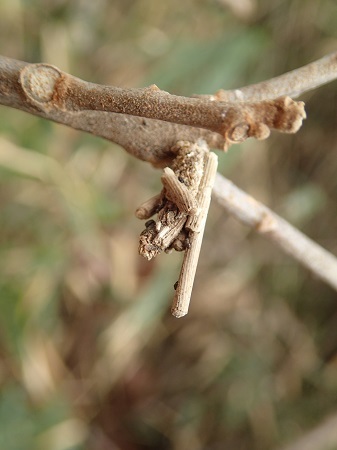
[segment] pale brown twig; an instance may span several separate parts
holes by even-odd
[[[166,198],[171,201],[175,203],[179,210],[188,214],[193,214],[197,213],[197,203],[195,198],[188,187],[182,182],[179,179],[171,168],[166,167],[163,172],[161,179],[163,185]]]
[[[251,227],[274,242],[286,252],[294,258],[337,291],[337,258],[317,244],[261,203],[245,193],[220,174],[217,175],[213,191],[214,197],[220,205],[224,207],[228,212],[244,224]]]
[[[185,251],[184,257],[179,277],[176,288],[176,292],[171,309],[172,314],[178,318],[185,316],[188,312],[196,271],[200,253],[207,217],[211,199],[211,194],[216,174],[218,162],[217,156],[213,153],[207,152],[207,148],[205,145],[205,158],[203,175],[198,188],[198,192],[196,198],[199,211],[195,214],[190,215],[190,219],[185,226],[191,230],[189,234],[190,245]]]
[[[141,220],[145,220],[150,218],[151,217],[157,212],[158,212],[158,208],[162,200],[162,194],[157,194],[141,204],[136,210],[135,213],[136,217]]]

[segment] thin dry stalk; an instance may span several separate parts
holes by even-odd
[[[158,209],[161,203],[162,199],[162,194],[157,194],[146,201],[139,206],[135,212],[136,217],[141,220],[145,220],[148,219],[158,212]]]
[[[159,209],[157,221],[151,220],[146,223],[146,228],[141,234],[140,238],[139,253],[148,260],[156,256],[163,251],[168,252],[173,249],[185,252],[179,279],[175,285],[176,291],[171,311],[175,317],[181,317],[187,314],[188,310],[206,222],[217,166],[217,156],[211,152],[204,140],[197,143],[178,142],[175,150],[177,155],[172,164],[173,169],[165,168],[162,176],[163,190],[159,196],[153,197],[149,202],[152,208],[145,208],[146,211]]]
[[[171,168],[166,167],[163,172],[161,179],[163,185],[165,189],[165,196],[171,201],[176,204],[180,211],[184,212],[187,214],[195,214],[197,211],[197,205],[196,200],[193,195],[188,188],[184,183],[181,177],[182,183]]]
[[[178,318],[185,316],[188,312],[193,286],[198,262],[211,198],[211,194],[216,174],[218,162],[217,156],[213,153],[208,153],[205,158],[205,166],[203,176],[198,190],[197,201],[199,213],[191,215],[186,225],[191,231],[189,235],[190,245],[185,251],[184,257],[171,310],[172,314]]]
[[[275,243],[290,255],[337,291],[337,258],[291,225],[268,208],[245,193],[220,174],[217,175],[213,191],[214,197],[221,206],[225,208],[228,212],[244,224],[249,226]]]

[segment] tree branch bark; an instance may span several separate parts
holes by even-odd
[[[208,96],[208,98],[218,101],[237,102],[255,102],[274,99],[283,96],[289,96],[293,98],[297,98],[303,93],[316,88],[329,82],[337,78],[337,52],[333,53],[302,67],[286,73],[274,78],[259,83],[246,86],[238,89],[230,90],[219,90],[214,96]]]
[[[324,58],[294,71],[271,80],[234,91],[222,91],[218,95],[204,98],[190,98],[174,96],[160,90],[155,86],[143,89],[124,89],[88,83],[61,71],[53,66],[45,64],[29,64],[0,56],[0,103],[106,138],[122,146],[134,156],[160,167],[170,165],[175,157],[174,149],[177,141],[197,142],[200,137],[212,148],[222,148],[230,143],[243,141],[249,137],[268,138],[270,127],[285,132],[295,132],[300,126],[305,115],[303,102],[295,102],[288,97],[274,98],[286,94],[296,95],[325,83],[337,77],[337,52]],[[218,174],[214,191],[215,197],[228,211],[240,220],[268,237],[317,275],[337,290],[337,259],[305,236],[267,208],[245,194]],[[241,102],[247,100],[263,100],[256,102]]]
[[[45,64],[28,64],[0,56],[0,103],[26,111],[109,139],[119,144],[136,157],[163,166],[173,157],[170,151],[174,143],[180,140],[195,141],[202,137],[212,148],[223,148],[232,143],[241,142],[250,137],[264,139],[268,137],[271,128],[291,134],[297,131],[305,117],[303,102],[295,102],[287,97],[255,103],[243,103],[213,102],[208,99],[189,98],[172,95],[153,86],[141,89],[125,89],[88,83],[61,71],[53,66]]]

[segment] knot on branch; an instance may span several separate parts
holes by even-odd
[[[253,103],[238,103],[233,106],[230,111],[224,122],[224,135],[228,144],[241,142],[251,137],[261,140],[268,138],[270,134],[270,129],[274,129],[286,133],[293,133],[297,132],[306,116],[303,102],[298,102],[294,101],[289,97],[281,97],[274,100],[264,101]]]

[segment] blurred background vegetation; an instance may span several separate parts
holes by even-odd
[[[1,106],[0,111],[0,448],[8,450],[143,450],[147,449],[166,450],[257,450],[278,449],[302,435],[337,410],[337,294],[272,245],[231,218],[215,203],[211,207],[189,315],[177,321],[168,312],[183,255],[162,255],[150,264],[137,255],[138,235],[143,225],[133,215],[138,204],[158,192],[160,173],[144,163],[135,160],[113,143]],[[169,0],[73,0],[0,0],[0,54],[31,62],[49,62],[81,78],[103,84],[136,87],[152,84],[176,94],[211,93],[220,88],[233,88],[275,76],[318,58],[337,49],[337,3],[333,0]],[[335,254],[337,250],[337,83],[332,83],[305,96],[308,118],[296,136],[274,135],[266,141],[245,143],[220,156],[220,171]]]

